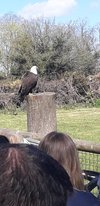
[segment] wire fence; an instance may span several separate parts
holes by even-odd
[[[80,162],[82,170],[91,171],[100,173],[100,153],[95,151],[96,152],[84,151],[79,150],[79,154]],[[98,196],[99,193],[97,185],[96,186],[91,192],[96,196]],[[86,178],[84,181],[84,183],[85,185],[89,183],[89,180]]]
[[[97,153],[83,151],[79,151],[79,156],[82,170],[90,170],[98,172],[100,172],[100,153],[96,154]]]

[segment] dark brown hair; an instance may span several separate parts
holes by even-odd
[[[10,143],[8,138],[4,135],[0,135],[0,144]]]
[[[69,194],[73,191],[73,188],[68,175],[62,166],[55,160],[34,146],[33,145],[19,144],[4,144],[0,145],[0,205],[5,206],[40,206],[38,205],[45,206],[66,206],[67,198]]]
[[[82,172],[80,166],[80,164],[78,154],[75,143],[73,141],[70,136],[69,136],[66,134],[54,131],[46,135],[41,141],[39,145],[39,148],[43,151],[50,155],[60,163],[65,169],[68,173],[70,177],[72,183],[75,188],[82,190],[84,189],[84,185],[83,181]]]

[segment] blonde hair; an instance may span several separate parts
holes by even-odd
[[[60,163],[65,169],[69,175],[72,183],[74,187],[80,190],[82,190],[84,189],[84,185],[81,168],[80,169],[80,164],[77,149],[75,144],[71,138],[71,137],[66,134],[54,131],[46,135],[41,141],[39,145],[39,148],[44,151],[48,154],[50,155]]]

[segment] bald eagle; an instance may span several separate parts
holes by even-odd
[[[32,93],[33,88],[35,88],[37,84],[38,78],[38,71],[37,73],[38,68],[37,66],[33,66],[30,70],[31,71],[27,71],[23,76],[21,80],[21,84],[17,95],[15,99],[16,104],[17,106],[21,106],[21,104],[24,100],[26,96],[30,93]]]

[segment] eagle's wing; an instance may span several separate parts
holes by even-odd
[[[37,82],[37,78],[38,80],[37,75],[34,74],[30,72],[26,72],[22,78],[22,81],[21,86],[19,90],[19,92],[23,95],[28,95],[28,93],[32,91],[32,89],[36,86]]]

